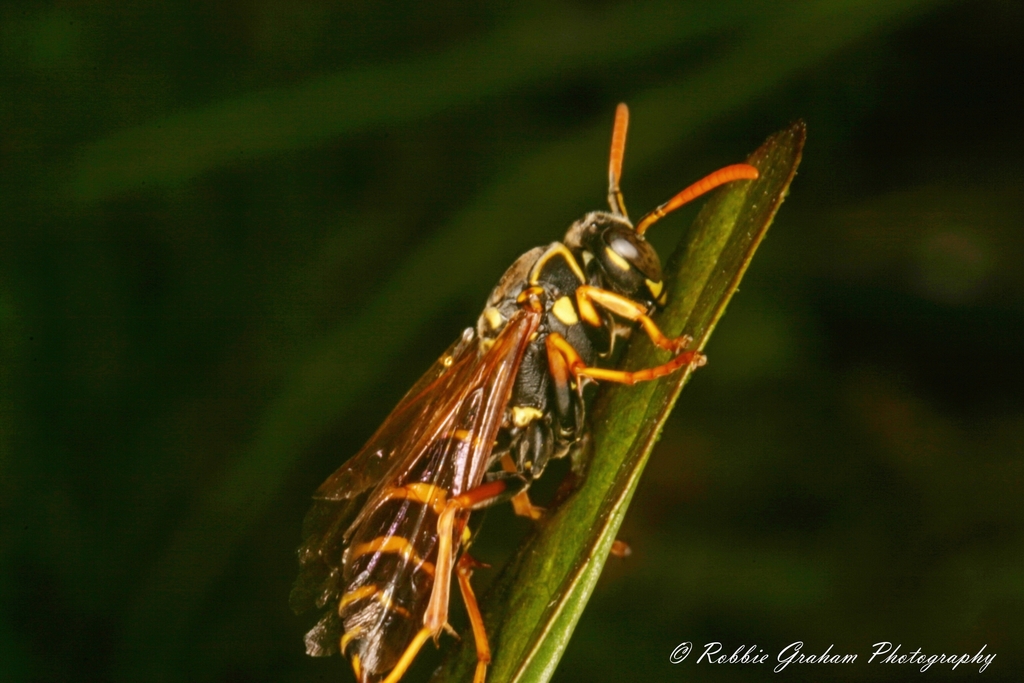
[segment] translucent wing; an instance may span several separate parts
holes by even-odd
[[[464,335],[415,385],[357,455],[325,481],[315,495],[315,502],[304,523],[304,542],[299,551],[301,570],[290,600],[296,612],[327,605],[343,593],[342,558],[349,536],[386,500],[388,490],[411,481],[427,482],[455,495],[481,483],[525,349],[539,322],[540,313],[522,312],[513,317],[488,350],[481,354],[475,337]],[[325,623],[308,634],[317,642],[307,644],[307,652],[329,654],[337,626]],[[392,519],[394,528],[408,521],[405,537],[413,539],[432,534],[436,542],[436,529],[423,529],[413,520]],[[365,504],[358,498],[376,483]],[[322,644],[314,631],[324,635]],[[402,577],[396,575],[393,580],[401,583]],[[433,552],[432,546],[422,551]]]
[[[377,484],[407,451],[410,435],[443,395],[455,384],[467,365],[472,365],[478,356],[476,336],[469,327],[428,370],[406,394],[360,451],[338,469],[319,487],[314,495],[315,499],[340,501],[353,498]]]

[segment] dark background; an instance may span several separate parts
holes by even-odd
[[[604,204],[606,156],[614,105],[626,100],[634,113],[622,187],[636,216],[710,170],[740,160],[768,135],[799,117],[808,121],[808,147],[790,196],[707,350],[710,360],[684,392],[620,533],[635,553],[610,562],[554,680],[885,680],[974,678],[978,667],[867,665],[871,644],[885,639],[928,654],[996,652],[986,680],[1018,680],[1024,669],[1024,371],[1022,134],[1024,10],[1019,2],[899,0],[680,3],[553,0],[515,5],[246,0],[232,3],[20,3],[0,9],[0,672],[3,681],[222,681],[230,683],[352,680],[346,662],[305,658],[301,637],[315,618],[287,610],[301,520],[314,488],[363,442],[416,377],[476,315],[497,275],[523,250],[559,238],[573,218]],[[679,641],[777,650],[798,639],[812,652],[860,653],[854,666],[750,667],[667,663]],[[488,516],[477,555],[500,564],[525,524],[498,510]],[[667,254],[697,208],[658,224],[652,239]],[[437,659],[431,651],[407,679],[423,680]]]

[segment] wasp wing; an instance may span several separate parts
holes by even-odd
[[[297,613],[326,604],[325,588],[341,579],[336,566],[319,560],[324,557],[340,557],[344,549],[345,532],[365,502],[366,491],[377,485],[403,453],[401,445],[418,420],[423,420],[430,405],[450,383],[451,375],[475,358],[477,346],[473,329],[467,329],[428,370],[407,393],[366,444],[323,483],[314,495],[315,502],[304,518],[302,534],[303,542],[298,551],[301,571],[290,596],[291,607]],[[337,627],[328,629],[333,634]]]
[[[458,382],[461,373],[476,360],[477,350],[476,336],[470,328],[438,359],[405,395],[359,452],[352,457],[324,481],[313,496],[317,499],[338,501],[353,498],[377,484],[406,450],[410,435],[436,405],[439,398]]]
[[[291,595],[291,606],[297,613],[315,606],[322,607],[340,597],[343,589],[342,558],[349,537],[387,497],[389,489],[413,480],[428,483],[454,496],[481,483],[525,349],[538,326],[540,314],[524,311],[512,318],[487,351],[480,352],[475,338],[465,334],[415,385],[357,455],[328,478],[316,492],[314,504],[304,521],[304,544],[299,548],[300,574]],[[307,643],[307,651],[329,651],[337,628],[322,624],[323,644],[313,631],[308,635],[318,642]],[[424,529],[414,520],[408,520],[403,535],[410,540],[432,532],[436,542],[436,529]],[[365,504],[360,495],[376,483]],[[397,528],[404,520],[394,519],[391,526]],[[350,525],[349,520],[357,510],[359,515]]]
[[[423,419],[411,424],[403,440],[404,457],[395,459],[395,463],[371,495],[360,516],[352,525],[354,529],[390,486],[403,485],[412,481],[428,483],[443,490],[452,497],[481,484],[527,345],[540,322],[540,314],[521,310],[509,322],[487,350],[473,359],[455,365],[449,373],[430,389],[436,400],[426,401]]]

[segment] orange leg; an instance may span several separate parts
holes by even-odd
[[[588,377],[593,379],[616,382],[631,385],[641,381],[649,381],[669,374],[687,365],[702,366],[706,361],[706,356],[696,351],[689,351],[681,353],[665,364],[637,371],[624,371],[590,367],[585,364],[573,346],[558,333],[550,333],[546,339],[549,362],[554,361],[553,365],[558,364],[567,366],[576,377]],[[559,377],[552,366],[552,374],[556,382],[559,382]]]
[[[538,520],[543,516],[544,512],[543,508],[533,505],[525,489],[512,497],[510,501],[516,515],[526,517],[533,520]],[[518,471],[510,455],[507,452],[500,460],[502,468],[505,472],[514,473]]]
[[[443,630],[451,630],[447,620],[452,569],[457,545],[453,543],[456,529],[463,530],[470,510],[502,494],[506,488],[506,483],[500,479],[479,486],[449,500],[444,505],[438,520],[438,555],[434,573],[434,582],[430,598],[424,615],[424,626],[416,634],[403,653],[396,665],[381,683],[398,683],[412,663],[425,642],[432,637],[436,640]],[[490,652],[481,614],[468,580],[475,566],[483,566],[464,553],[454,568],[469,613],[477,648],[478,660],[474,683],[484,683],[487,666],[490,660]],[[357,658],[352,658],[357,677],[363,683]]]
[[[456,548],[453,542],[457,519],[461,512],[466,514],[476,506],[500,495],[506,488],[506,483],[501,480],[496,480],[477,487],[448,501],[438,520],[438,547],[432,591],[424,616],[424,626],[436,639],[447,624],[449,597],[453,560]]]
[[[474,637],[478,662],[475,672],[473,683],[484,683],[486,676],[487,667],[491,660],[491,654],[486,631],[481,612],[470,582],[473,569],[481,564],[464,552],[457,564],[456,571],[460,588],[470,621]]]
[[[632,554],[632,550],[626,542],[616,539],[613,543],[609,551],[610,555],[620,558],[626,558]]]
[[[395,667],[381,683],[397,683],[407,670],[426,641],[432,634],[429,628],[425,627],[419,630],[416,635],[407,647]],[[361,683],[363,680],[360,670],[357,674]]]
[[[463,510],[470,510],[478,508],[488,501],[499,496],[506,490],[507,486],[506,482],[500,479],[498,479],[479,486],[449,500],[447,505],[456,507]]]
[[[692,338],[686,335],[675,338],[668,338],[647,314],[646,307],[626,297],[604,289],[588,285],[577,287],[576,293],[578,308],[582,319],[598,328],[604,323],[594,306],[596,304],[607,310],[632,322],[638,322],[656,346],[677,354],[692,342]]]

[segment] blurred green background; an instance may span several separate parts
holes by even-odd
[[[740,160],[768,135],[798,117],[808,122],[808,146],[791,194],[707,351],[711,361],[685,390],[621,531],[635,553],[610,563],[554,680],[751,681],[958,679],[977,676],[977,667],[867,665],[871,644],[886,639],[927,654],[996,652],[986,680],[1019,680],[1024,673],[1024,279],[1022,95],[1024,8],[1015,1],[843,0],[672,2],[387,3],[252,0],[229,3],[21,3],[0,8],[0,675],[3,681],[350,681],[347,663],[305,657],[301,637],[316,619],[287,610],[301,520],[314,488],[364,441],[417,376],[477,314],[492,283],[519,252],[560,237],[573,218],[604,205],[606,155],[614,105],[625,100],[633,112],[623,188],[637,217],[704,173]],[[749,667],[667,663],[677,643],[714,641],[775,651],[794,641],[862,655],[854,666]],[[477,555],[500,566],[526,524],[500,509],[487,515]],[[651,237],[666,256],[697,209],[658,224]],[[438,657],[430,651],[406,679],[424,681]]]

